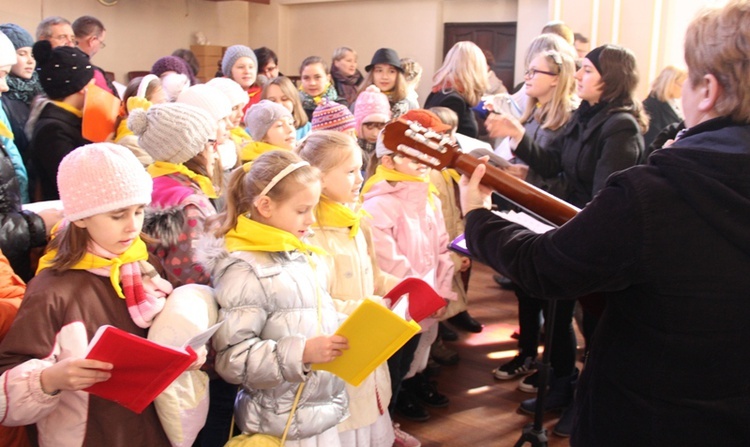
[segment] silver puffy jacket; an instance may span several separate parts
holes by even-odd
[[[316,271],[301,252],[237,252],[230,254],[223,248],[223,240],[210,237],[201,242],[202,263],[210,269],[220,311],[220,319],[226,321],[213,338],[213,345],[217,352],[215,368],[219,375],[230,383],[242,385],[235,406],[235,420],[244,433],[263,433],[281,437],[287,422],[299,384],[306,382],[288,435],[288,439],[301,439],[314,436],[336,425],[348,416],[348,400],[342,380],[327,372],[310,370],[310,365],[303,364],[302,357],[306,339],[321,334],[333,334],[339,325],[340,319],[326,290],[324,264],[321,260],[312,259],[319,267]],[[321,317],[319,328],[318,305]]]

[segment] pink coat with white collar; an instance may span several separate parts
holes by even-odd
[[[442,214],[440,199],[435,196],[432,204],[428,201],[429,183],[413,182],[393,182],[383,181],[375,184],[364,196],[363,208],[371,215],[371,223],[376,260],[382,270],[400,278],[413,277],[422,278],[433,285],[438,294],[447,299],[454,300],[456,296],[452,289],[452,281],[454,266],[448,249],[449,239]]]

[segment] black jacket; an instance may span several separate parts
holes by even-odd
[[[457,132],[476,139],[478,135],[478,126],[476,118],[471,107],[461,95],[454,91],[448,93],[440,92],[431,92],[426,99],[423,108],[428,109],[434,107],[446,107],[454,111],[458,117],[458,125]]]
[[[39,200],[59,200],[59,195],[56,182],[58,167],[63,158],[76,148],[91,143],[82,137],[81,119],[72,113],[57,106],[53,103],[48,103],[41,112],[34,128],[29,147],[33,169],[37,176],[40,188],[36,188]]]
[[[648,114],[650,118],[648,131],[644,134],[644,141],[645,147],[649,147],[656,137],[663,129],[672,124],[680,122],[682,120],[677,114],[673,108],[669,103],[660,100],[654,96],[650,96],[642,102],[644,109]]]
[[[592,340],[590,356],[578,384],[572,446],[744,446],[750,438],[750,279],[750,139],[750,125],[734,125],[718,118],[694,127],[674,145],[651,154],[648,164],[614,174],[593,201],[565,226],[538,236],[483,209],[469,212],[466,231],[469,250],[535,296],[569,299],[595,292],[604,292],[608,303]]]
[[[33,275],[30,264],[30,248],[41,246],[46,243],[46,235],[45,226],[40,216],[28,211],[22,211],[21,206],[20,192],[14,168],[4,148],[0,143],[0,248],[9,261],[15,272],[27,282]]]

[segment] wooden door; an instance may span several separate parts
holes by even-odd
[[[482,49],[487,50],[494,56],[495,62],[490,67],[504,84],[509,91],[513,90],[515,63],[516,33],[517,26],[516,22],[496,22],[492,23],[444,23],[444,46],[443,55],[445,56],[452,46],[458,41],[472,41]]]

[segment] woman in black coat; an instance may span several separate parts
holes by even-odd
[[[666,66],[652,84],[651,91],[648,96],[643,102],[643,107],[650,117],[648,130],[644,135],[644,144],[647,149],[651,145],[658,134],[669,125],[682,121],[682,114],[679,108],[678,102],[681,96],[682,86],[687,77],[687,73],[683,70],[673,66]]]

